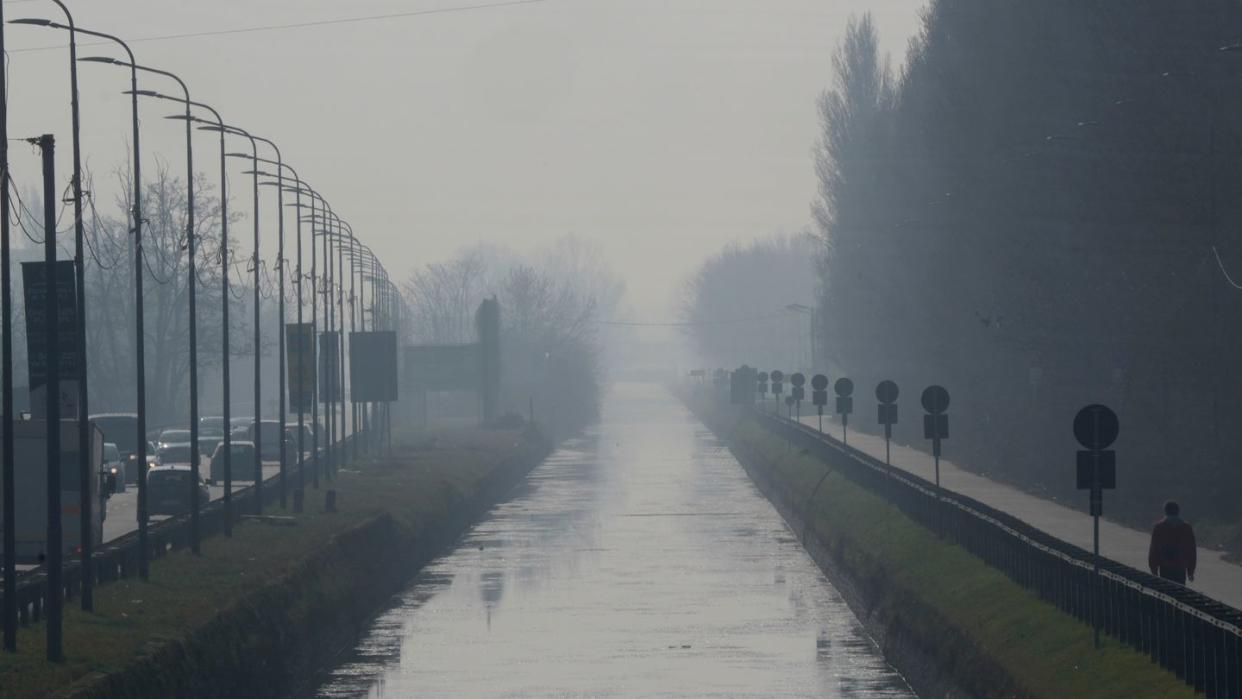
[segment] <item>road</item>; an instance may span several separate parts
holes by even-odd
[[[964,470],[947,458],[952,455],[952,440],[946,441],[940,467],[942,487],[967,496],[1004,511],[1041,530],[1090,551],[1092,547],[1091,518],[1085,513],[1026,492],[1018,488]],[[1224,560],[1221,552],[1199,547],[1197,556],[1198,564],[1196,579],[1189,587],[1236,608],[1242,608],[1242,567]],[[1102,517],[1100,531],[1102,555],[1146,572],[1150,531],[1141,531]],[[929,452],[894,442],[892,448],[892,465],[930,481],[934,479],[934,462]],[[885,454],[884,437],[850,431],[849,445],[883,461]],[[824,415],[824,430],[839,439],[842,430],[838,421]],[[817,416],[802,417],[802,422],[817,428]],[[1067,463],[1072,463],[1073,454],[1066,454]]]
[[[103,539],[105,543],[111,541],[137,529],[137,484],[129,484],[125,492],[114,494],[107,500]],[[274,462],[264,462],[262,476],[266,479],[279,474],[279,461]],[[212,501],[223,498],[224,490],[222,485],[209,486]],[[241,481],[234,481],[232,485],[235,493],[251,485],[253,481],[248,479]],[[162,515],[151,515],[150,522],[155,523],[168,518]],[[253,462],[243,469],[247,475],[252,471]],[[205,460],[200,467],[205,474],[207,464]]]
[[[912,697],[904,681],[885,661],[842,600],[724,446],[658,385],[618,384],[606,399],[602,424],[559,449],[447,554],[429,565],[363,635],[353,653],[329,674],[319,696],[807,696]]]

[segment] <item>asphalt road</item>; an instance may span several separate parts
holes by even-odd
[[[137,529],[137,484],[129,484],[124,492],[112,495],[106,502],[103,539],[106,543]],[[263,475],[266,479],[279,474],[279,462],[265,462],[263,468]],[[222,485],[208,486],[212,501],[223,498],[224,489]],[[253,480],[233,481],[233,492],[237,492],[253,484]],[[169,518],[163,515],[152,515],[149,520],[153,523]],[[206,463],[199,467],[205,472]],[[251,469],[242,469],[248,474]]]
[[[941,485],[945,489],[965,495],[1004,511],[1045,532],[1090,551],[1092,547],[1091,517],[1085,513],[962,469],[945,457],[952,456],[952,440],[946,442],[940,463]],[[1222,552],[1200,547],[1198,551],[1196,579],[1188,587],[1237,608],[1242,608],[1242,567],[1224,560]],[[1141,570],[1146,570],[1150,534],[1110,520],[1104,517],[1100,525],[1101,555]],[[892,465],[930,481],[934,481],[934,462],[928,451],[894,442],[892,446]],[[848,444],[882,461],[885,455],[884,437],[849,431]],[[824,430],[839,440],[842,428],[837,420],[824,415]],[[817,418],[814,414],[802,417],[802,423],[817,428]],[[1159,513],[1152,513],[1155,522]]]

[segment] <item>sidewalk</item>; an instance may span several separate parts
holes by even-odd
[[[1091,517],[1084,513],[961,469],[945,457],[952,456],[952,441],[945,444],[940,466],[942,488],[965,495],[1004,511],[1054,536],[1090,551],[1092,547]],[[1206,595],[1242,610],[1242,566],[1223,561],[1223,553],[1199,547],[1197,559],[1196,580],[1188,586]],[[1103,556],[1146,572],[1150,534],[1102,518],[1100,525],[1100,549]],[[894,441],[891,446],[892,465],[930,481],[934,481],[934,466],[929,444],[917,448],[901,445]],[[849,445],[883,461],[885,454],[884,438],[850,430],[848,439]],[[824,431],[839,441],[842,435],[839,421],[824,415]],[[818,417],[813,414],[801,417],[804,424],[816,429]],[[1159,517],[1153,512],[1153,522]]]

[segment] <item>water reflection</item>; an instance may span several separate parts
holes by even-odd
[[[568,444],[534,472],[506,503],[498,506],[450,554],[432,563],[371,627],[355,649],[318,690],[320,696],[664,695],[911,696],[902,679],[885,663],[846,606],[726,450],[673,399],[653,385],[621,385],[610,396],[603,422],[591,434]]]

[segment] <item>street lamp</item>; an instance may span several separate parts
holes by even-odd
[[[314,190],[304,183],[296,188],[298,195],[306,194],[311,197],[310,218],[299,216],[299,226],[304,220],[310,222],[312,235],[310,243],[311,257],[310,288],[311,308],[311,334],[312,344],[318,340],[317,280],[317,254],[314,238],[314,226],[318,218],[315,209],[315,202],[319,201],[321,211],[331,210],[326,201]],[[320,435],[317,394],[318,390],[318,379],[314,383],[315,388],[311,393],[311,403],[313,431],[312,457],[313,471],[313,487],[317,490],[319,486],[319,472],[321,464],[319,445]],[[303,276],[299,275],[299,313],[303,304],[301,284]],[[301,236],[299,228],[299,269],[301,265]],[[304,207],[300,200],[293,205],[300,211]],[[317,366],[312,369],[318,377]]]
[[[17,579],[15,545],[15,477],[13,419],[13,376],[10,219],[8,142],[7,131],[7,76],[0,70],[0,287],[0,364],[0,399],[2,403],[2,434],[0,438],[0,466],[2,470],[3,516],[0,526],[4,531],[3,586],[4,600],[1,624],[3,628],[3,649],[16,654],[17,646],[18,605],[16,599]],[[3,8],[0,2],[0,56],[5,56],[4,43]]]
[[[254,484],[255,510],[256,514],[262,514],[262,467],[261,444],[262,440],[261,417],[261,325],[259,226],[259,217],[258,174],[253,174],[253,252],[252,261],[254,290],[253,294],[254,312],[254,415],[253,419],[254,467]],[[257,139],[244,130],[235,126],[223,125],[204,125],[201,129],[242,136],[251,142],[252,154],[225,153],[225,157],[257,157]]]
[[[73,351],[77,356],[78,401],[77,432],[78,439],[80,547],[81,575],[81,606],[84,611],[93,611],[93,540],[91,522],[91,512],[95,505],[91,500],[91,479],[96,476],[91,472],[89,443],[90,437],[88,421],[89,413],[87,370],[84,275],[84,238],[82,208],[79,93],[77,76],[76,27],[72,14],[61,0],[51,0],[65,15],[67,24],[62,25],[45,19],[35,18],[13,20],[8,23],[64,29],[69,33],[72,156],[73,166],[72,180],[75,238],[74,253],[76,320],[77,341]],[[146,439],[140,432],[139,439]],[[57,399],[50,395],[48,400]]]
[[[284,432],[287,417],[285,396],[286,392],[285,301],[284,266],[284,164],[280,150],[271,140],[253,135],[254,140],[263,142],[272,148],[276,155],[276,169],[278,208],[278,239],[277,262],[278,286],[278,394],[279,398],[278,417],[280,506],[284,510],[287,506],[287,456]],[[259,169],[259,162],[271,162],[257,157],[257,152],[252,155],[253,170],[245,173],[254,176],[257,193],[259,175],[263,173]],[[258,214],[256,209],[256,228]],[[256,194],[256,208],[258,199]],[[256,363],[258,357],[256,349]]]
[[[189,383],[191,462],[192,477],[189,484],[189,498],[191,515],[190,546],[193,553],[197,554],[201,552],[200,513],[198,489],[201,478],[199,444],[197,334],[197,297],[195,195],[193,161],[191,105],[207,106],[192,101],[187,85],[180,77],[169,71],[137,64],[131,51],[119,39],[101,33],[83,32],[113,39],[125,47],[130,59],[128,63],[105,57],[86,57],[82,61],[116,65],[129,68],[131,75],[131,88],[128,92],[132,102],[135,158],[137,162],[138,123],[137,98],[141,95],[184,103],[185,113],[176,117],[185,121],[186,129],[187,207],[188,301],[189,325]],[[138,90],[136,73],[140,70],[170,78],[177,82],[183,93],[183,98],[176,98],[149,90]],[[142,520],[146,519],[146,508],[142,507]],[[138,170],[135,165],[136,183]],[[145,520],[141,526],[145,529]]]

